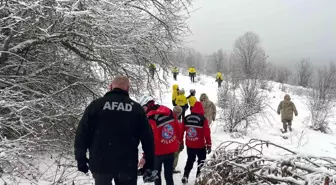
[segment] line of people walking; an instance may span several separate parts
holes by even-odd
[[[206,95],[201,94],[202,101],[197,101],[195,96],[196,90],[191,90],[188,99],[191,111],[189,115],[182,115],[186,106],[180,106],[176,98],[184,93],[180,90],[176,84],[175,89],[179,92],[175,95],[174,108],[172,110],[166,106],[157,104],[152,96],[146,95],[140,98],[139,103],[131,99],[128,93],[130,85],[129,79],[124,76],[116,76],[110,87],[110,91],[106,93],[104,97],[92,101],[86,109],[81,119],[76,132],[75,145],[75,157],[77,161],[78,170],[85,173],[92,172],[96,185],[111,185],[113,179],[116,185],[133,185],[137,184],[137,176],[141,174],[145,183],[155,182],[155,185],[161,185],[161,168],[164,167],[164,175],[167,185],[174,185],[173,174],[177,167],[179,153],[184,150],[185,145],[188,156],[183,175],[182,182],[187,182],[194,163],[197,157],[198,167],[196,172],[198,177],[207,153],[211,153],[211,137],[209,123],[215,120],[215,112],[208,121],[206,105],[214,105],[208,99]],[[143,154],[139,163],[138,150],[138,146],[141,141]],[[89,158],[85,154],[89,151]]]
[[[190,78],[191,83],[194,83],[195,82],[196,72],[196,68],[193,66],[192,66],[188,69],[188,73]],[[223,76],[221,72],[217,72],[215,79],[217,80],[214,80],[218,83],[218,87],[220,88],[223,81]],[[172,68],[172,72],[174,80],[177,81],[177,75],[179,74],[179,70],[177,66],[175,66]]]

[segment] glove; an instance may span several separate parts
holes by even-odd
[[[89,168],[87,163],[90,161],[86,158],[84,159],[86,160],[81,161],[77,161],[78,172],[79,171],[80,171],[86,174],[87,172],[88,174]]]
[[[182,142],[179,147],[179,150],[180,152],[183,151],[184,147],[184,144]]]
[[[211,152],[211,145],[207,145],[206,148],[207,155],[208,154],[212,153]]]
[[[214,116],[212,120],[215,121],[215,117]]]
[[[278,113],[279,116],[280,114],[280,112],[276,112]]]
[[[298,113],[296,113],[295,116],[298,116]]]
[[[147,169],[143,174],[143,179],[144,183],[151,183],[155,181],[158,177],[157,176],[157,171],[154,170],[154,171]]]
[[[145,172],[144,168],[139,168],[137,174],[139,176],[143,176],[144,172]]]

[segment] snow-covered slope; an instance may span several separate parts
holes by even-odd
[[[328,156],[332,157],[336,157],[336,136],[324,134],[308,129],[305,124],[305,120],[309,115],[309,111],[306,105],[306,99],[302,96],[300,96],[291,91],[297,87],[288,86],[289,92],[285,92],[290,94],[294,103],[295,103],[299,113],[299,117],[294,117],[293,124],[293,132],[289,134],[289,139],[285,140],[280,135],[279,129],[283,125],[280,121],[280,117],[275,111],[280,101],[283,100],[285,93],[279,89],[279,84],[274,84],[274,88],[269,92],[267,91],[268,98],[270,96],[270,105],[267,111],[268,115],[268,119],[260,119],[260,129],[252,131],[242,138],[236,139],[230,137],[230,134],[226,133],[219,129],[220,122],[216,120],[212,127],[212,133],[213,151],[221,142],[229,140],[236,140],[245,142],[252,138],[257,138],[271,141],[275,143],[286,147],[299,153],[304,153],[308,155]],[[190,80],[185,71],[183,75],[179,75],[177,81],[174,81],[172,77],[169,77],[169,88],[165,89],[162,87],[158,90],[157,95],[158,102],[171,108],[172,108],[171,99],[171,86],[174,84],[178,84],[180,88],[184,88],[188,96],[190,89],[196,89],[196,96],[198,99],[201,93],[205,93],[209,96],[210,100],[217,104],[217,84],[212,76],[200,75],[196,77],[197,82],[193,84],[190,83]],[[65,182],[64,184],[68,184],[74,180],[75,184],[93,184],[92,176],[88,175],[86,176],[74,169],[71,175],[71,180]],[[183,172],[187,157],[185,149],[181,153],[177,169],[181,171],[181,174],[174,175],[175,184],[180,185]],[[193,171],[190,175],[189,184],[193,184],[195,180],[196,166],[195,162]],[[281,153],[277,151],[269,151],[269,155],[281,157]],[[44,185],[51,183],[45,182],[33,183]],[[18,184],[30,184],[32,183],[21,181],[23,182]],[[143,183],[140,177],[138,184],[143,184]],[[217,114],[217,118],[221,117],[219,111]],[[162,177],[163,184],[165,184],[163,175]],[[0,184],[2,183],[0,179]]]
[[[274,83],[271,91],[267,91],[267,95],[270,99],[269,106],[267,109],[267,119],[260,119],[260,129],[258,129],[248,133],[248,135],[238,139],[231,138],[230,134],[226,133],[219,129],[220,122],[216,121],[212,128],[212,132],[213,150],[221,143],[228,140],[236,140],[246,142],[252,138],[256,138],[264,140],[268,140],[299,153],[303,153],[308,155],[336,157],[336,135],[329,135],[308,129],[306,120],[309,115],[309,111],[306,103],[307,99],[303,96],[296,95],[292,90],[298,88],[298,87],[287,86],[288,92],[284,92],[279,88],[280,84]],[[170,87],[174,84],[178,84],[180,88],[184,88],[187,95],[190,89],[196,89],[196,97],[199,98],[200,93],[206,93],[209,97],[210,100],[217,104],[217,84],[214,77],[211,77],[203,75],[196,77],[197,81],[195,84],[191,84],[188,75],[179,75],[177,81],[176,81],[171,78],[170,83]],[[281,137],[279,129],[283,127],[279,115],[277,115],[276,110],[279,103],[283,98],[286,93],[289,93],[298,110],[299,114],[298,117],[294,117],[293,124],[293,132],[288,134],[289,139],[286,140]],[[185,149],[180,155],[178,166],[178,170],[182,172],[181,174],[174,175],[175,184],[180,184],[187,156]],[[171,101],[171,89],[168,89],[162,97],[163,98],[162,103],[172,108]],[[196,166],[196,162],[194,168],[190,176],[189,184],[193,184],[195,180]],[[269,151],[269,155],[281,157],[281,153],[277,151]],[[219,111],[217,114],[217,118],[221,117]],[[165,184],[163,177],[163,184]]]

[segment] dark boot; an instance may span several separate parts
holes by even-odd
[[[187,177],[183,177],[182,179],[182,183],[185,184],[189,183],[188,182],[188,178]]]

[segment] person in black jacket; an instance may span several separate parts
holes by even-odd
[[[128,92],[130,84],[128,78],[123,76],[119,76],[113,79],[110,89],[111,91],[106,93],[104,97],[95,100],[86,108],[83,116],[77,128],[75,142],[75,157],[77,161],[79,171],[86,173],[90,170],[95,180],[95,185],[111,185],[113,179],[116,185],[137,185],[138,146],[140,141],[145,155],[146,164],[144,165],[145,172],[143,176],[145,182],[154,182],[155,178],[155,173],[153,172],[154,164],[154,143],[153,134],[145,113],[141,105],[130,99]],[[89,150],[89,160],[86,156],[87,150]]]

